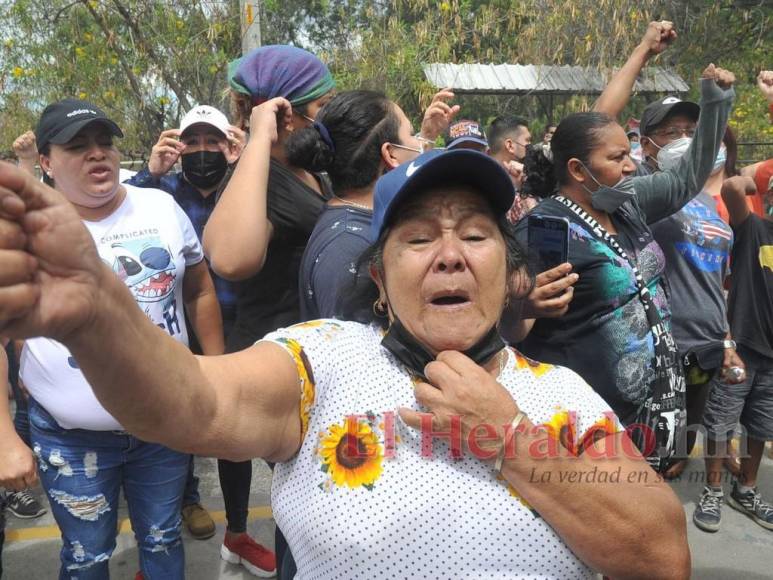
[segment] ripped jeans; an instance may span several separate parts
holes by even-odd
[[[188,471],[189,456],[157,444],[146,443],[130,435],[120,432],[61,428],[51,415],[31,398],[29,412],[32,446],[38,462],[40,480],[48,496],[53,514],[63,536],[59,580],[101,580],[109,578],[108,561],[116,545],[119,497],[119,491],[122,486],[127,501],[130,519],[139,549],[140,568],[146,580],[166,579],[175,580],[184,578],[184,555],[181,534],[181,504]]]

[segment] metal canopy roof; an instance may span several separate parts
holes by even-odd
[[[513,65],[432,63],[424,65],[423,69],[426,79],[437,88],[450,88],[459,93],[490,94],[534,94],[539,95],[598,94],[602,93],[607,84],[609,75],[597,69],[575,66]],[[647,67],[635,82],[634,93],[683,93],[689,91],[687,83],[676,73],[657,67]]]

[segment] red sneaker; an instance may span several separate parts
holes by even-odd
[[[144,577],[141,571],[139,571],[136,573],[135,580],[144,580]]]
[[[242,533],[229,539],[227,534],[221,549],[221,558],[230,563],[235,564],[241,564],[253,575],[261,577],[273,577],[276,573],[276,557],[273,551],[269,550],[256,542],[246,533]]]

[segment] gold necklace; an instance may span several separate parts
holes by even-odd
[[[344,204],[347,205],[368,211],[368,212],[372,212],[372,208],[366,205],[360,204],[341,198],[333,193],[332,197]]]

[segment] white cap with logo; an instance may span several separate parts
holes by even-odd
[[[197,124],[206,124],[214,127],[224,134],[224,136],[228,136],[230,125],[225,115],[216,108],[206,105],[201,105],[193,108],[184,116],[181,122],[180,129],[182,134],[191,126]]]

